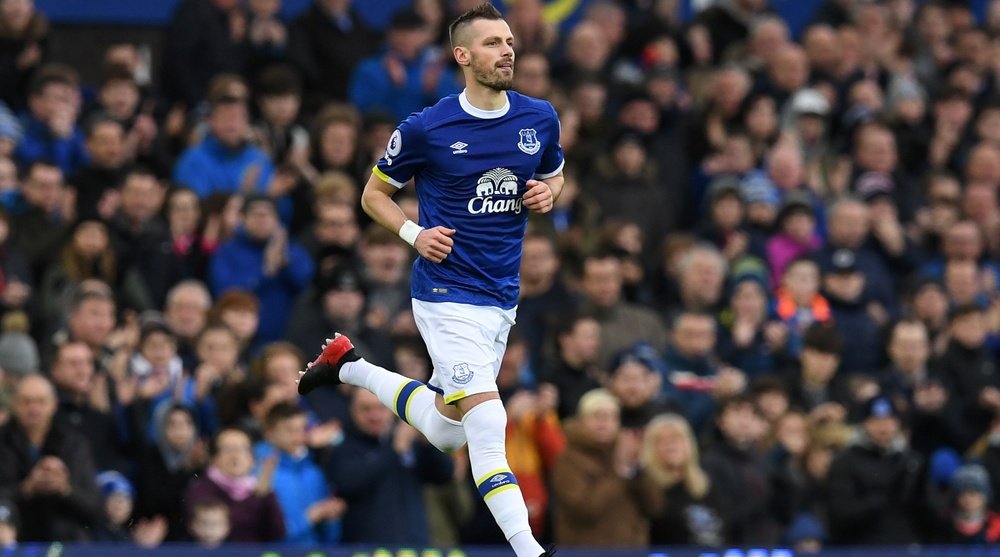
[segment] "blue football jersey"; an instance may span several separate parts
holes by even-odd
[[[446,97],[433,106],[407,117],[392,134],[384,155],[372,171],[388,183],[401,188],[413,177],[419,202],[419,224],[427,228],[441,226],[456,229],[452,253],[440,265],[419,257],[413,268],[412,297],[429,302],[455,302],[508,309],[516,306],[519,289],[519,267],[528,211],[522,204],[527,180],[551,177],[561,172],[563,164],[558,116],[550,103],[509,91],[507,107],[492,111],[485,111],[472,106],[463,93]]]

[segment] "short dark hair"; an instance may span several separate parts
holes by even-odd
[[[286,65],[273,65],[262,71],[258,79],[258,92],[260,97],[272,97],[289,95],[300,96],[302,92],[302,84],[299,74],[292,68]]]
[[[949,318],[949,322],[953,322],[959,319],[972,315],[981,315],[985,313],[986,309],[983,307],[975,303],[965,303],[967,304],[962,304],[955,307],[950,311]]]
[[[809,349],[828,354],[840,354],[843,342],[842,336],[838,330],[832,325],[821,323],[814,323],[806,330],[803,341],[804,348]]]
[[[456,35],[464,27],[478,19],[499,20],[503,19],[502,14],[489,2],[483,2],[483,3],[463,13],[450,24],[448,29],[450,42],[453,47],[456,46]]]
[[[282,421],[297,417],[306,415],[305,411],[294,404],[287,402],[283,402],[277,404],[270,409],[266,416],[264,425],[266,429],[271,429],[278,425]]]

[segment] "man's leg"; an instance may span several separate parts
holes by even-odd
[[[355,353],[353,346],[345,336],[336,335],[324,347],[323,351],[303,374],[299,384],[299,392],[305,394],[318,386],[345,383],[367,389],[377,396],[379,400],[403,420],[419,430],[435,447],[445,452],[451,452],[466,444],[465,434],[461,423],[442,416],[435,406],[436,394],[421,383],[367,362]]]
[[[496,391],[471,395],[456,402],[463,415],[462,422],[468,442],[471,467],[480,494],[518,557],[538,557],[544,554],[544,550],[534,538],[530,528],[527,509],[521,492],[507,461],[505,449],[505,438],[507,419],[506,412]]]

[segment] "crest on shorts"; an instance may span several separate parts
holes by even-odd
[[[466,384],[470,382],[474,376],[474,372],[472,371],[467,363],[461,363],[453,366],[453,381],[458,384]]]
[[[538,141],[536,130],[532,128],[519,130],[519,141],[517,145],[521,151],[529,155],[535,155],[540,149],[542,144]]]

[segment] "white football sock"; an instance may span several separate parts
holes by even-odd
[[[533,537],[528,520],[528,512],[515,477],[510,470],[505,453],[505,434],[507,419],[505,410],[500,400],[494,399],[479,404],[466,413],[462,421],[468,443],[471,468],[480,493],[499,526],[514,550],[517,557],[537,557],[545,551]]]
[[[465,432],[461,423],[442,416],[435,406],[435,393],[422,383],[405,377],[361,359],[343,364],[339,375],[342,382],[367,389],[376,395],[382,403],[393,411],[398,416],[421,432],[435,447],[444,452],[451,452],[466,444]]]

